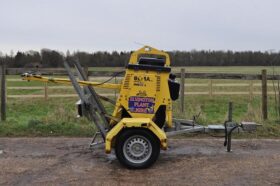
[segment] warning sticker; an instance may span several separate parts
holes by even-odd
[[[153,114],[154,112],[154,110],[155,98],[149,97],[140,97],[132,96],[134,97],[129,97],[129,111],[135,113],[142,113]]]

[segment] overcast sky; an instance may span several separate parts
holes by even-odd
[[[140,0],[136,1],[130,0],[0,0],[0,51],[8,53],[12,50],[14,51],[39,50],[43,48],[56,49],[64,52],[68,49],[71,51],[76,50],[93,52],[99,50],[124,50],[128,51],[137,49],[143,44],[147,44],[163,50],[189,50],[194,49],[229,50],[279,50],[280,40],[280,0]]]

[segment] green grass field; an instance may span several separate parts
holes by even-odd
[[[7,102],[8,104],[7,121],[0,124],[0,136],[92,136],[95,129],[85,118],[76,118],[76,110],[75,106],[76,98],[49,98],[47,101],[42,98],[8,98]],[[173,113],[175,118],[182,118],[191,119],[193,115],[201,113],[198,121],[203,124],[210,124],[223,123],[227,117],[227,110],[228,102],[231,101],[234,103],[234,121],[255,121],[264,125],[259,128],[257,134],[251,134],[255,137],[280,137],[280,123],[275,111],[275,101],[273,95],[269,95],[269,120],[263,121],[261,117],[261,103],[260,96],[256,95],[250,100],[248,95],[215,95],[211,97],[207,95],[189,95],[185,97],[185,112],[181,114],[178,101],[173,102]],[[186,67],[187,71],[190,70],[197,72],[216,72],[225,73],[229,72],[240,73],[259,73],[263,67]],[[8,76],[7,87],[42,87],[43,89],[44,84],[37,82],[13,81],[21,78],[18,76]],[[194,92],[205,91],[209,91],[209,86],[198,86],[188,87],[188,84],[208,84],[210,80],[204,79],[186,79],[186,91]],[[249,91],[249,86],[213,86],[213,92],[222,91],[232,92],[237,91]],[[37,94],[44,95],[44,89],[34,90],[28,90],[10,89],[6,92],[10,95],[27,95]],[[48,89],[49,94],[74,94],[74,89]],[[213,80],[213,84],[245,83],[249,84],[251,81],[239,80]],[[96,89],[100,93],[109,93],[114,94],[113,90]],[[105,105],[109,113],[113,111],[113,106],[107,103]],[[254,86],[254,91],[260,91],[261,86]],[[95,78],[93,79],[101,82],[106,79]],[[273,91],[273,87],[269,85],[269,91]],[[54,83],[49,86],[59,86]],[[280,68],[277,67],[277,71],[280,72]],[[258,80],[253,83],[260,83]],[[178,70],[181,68],[176,68],[173,70]]]
[[[82,136],[91,136],[95,129],[85,118],[76,118],[76,110],[75,106],[76,98],[50,98],[47,100],[40,98],[16,99],[12,98],[8,100],[8,110],[7,121],[0,124],[0,136]],[[185,96],[185,113],[180,113],[179,102],[175,101],[173,105],[174,118],[181,118],[190,119],[194,115],[200,114],[198,121],[202,124],[221,124],[226,120],[228,103],[231,100],[234,104],[234,108],[233,117],[235,121],[255,121],[264,125],[260,128],[257,133],[259,137],[280,137],[280,124],[276,116],[273,106],[274,101],[272,97],[269,97],[269,120],[264,122],[261,117],[261,102],[260,97],[256,97],[251,101],[249,102],[247,97],[241,96],[218,96],[210,98],[207,96]],[[107,103],[105,106],[109,113],[111,113],[113,109],[112,105]]]

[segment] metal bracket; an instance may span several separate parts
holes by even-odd
[[[84,86],[83,88],[79,85],[77,80],[70,68],[70,61],[64,61],[64,65],[67,72],[74,88],[80,98],[82,102],[83,108],[83,110],[88,119],[94,123],[103,139],[104,143],[105,142],[106,132],[106,128],[108,128],[109,124],[109,119],[105,118],[106,113],[105,109],[100,100],[93,87],[89,86]],[[77,72],[78,76],[81,80],[86,81],[87,79],[86,75],[81,66],[77,61],[71,61],[75,68]]]

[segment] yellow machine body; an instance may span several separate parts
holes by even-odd
[[[167,127],[172,127],[172,102],[168,85],[168,82],[170,71],[145,68],[138,68],[137,64],[141,56],[149,55],[162,56],[165,58],[165,63],[162,69],[169,69],[170,62],[169,55],[166,53],[153,48],[145,46],[132,54],[123,80],[121,86],[120,92],[114,111],[112,115],[117,118],[122,118],[123,111],[125,110],[131,118],[125,118],[118,123],[112,120],[110,124],[114,126],[108,133],[106,139],[106,152],[110,152],[111,148],[111,144],[113,137],[117,135],[123,127],[144,127],[150,130],[159,138],[162,150],[167,148],[167,139],[165,134],[153,121],[155,118],[156,112],[160,106],[165,106],[166,110],[166,114],[165,116]],[[133,68],[129,68],[131,64]]]

